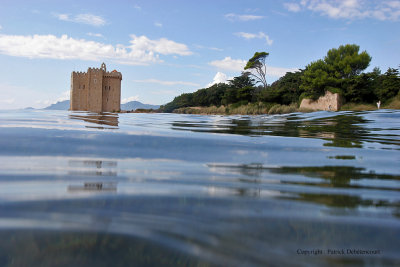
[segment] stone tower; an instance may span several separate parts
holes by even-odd
[[[70,110],[76,110],[98,112],[115,112],[120,111],[121,87],[122,74],[115,70],[107,72],[105,63],[102,63],[101,68],[88,68],[88,72],[72,72],[71,75]]]

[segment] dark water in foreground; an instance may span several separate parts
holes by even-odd
[[[0,266],[161,266],[307,266],[311,264],[332,265],[400,266],[400,111],[381,110],[369,112],[322,112],[268,116],[210,116],[163,114],[94,114],[57,111],[0,111]]]

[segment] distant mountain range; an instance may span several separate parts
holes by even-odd
[[[51,105],[43,109],[48,110],[68,110],[70,106],[70,101],[68,100],[64,100],[66,101],[61,101]]]
[[[161,106],[158,105],[144,104],[138,101],[133,101],[123,104],[121,104],[121,110],[126,110],[131,111],[129,110],[144,109],[157,109]],[[46,110],[68,110],[70,107],[70,101],[68,100],[64,100],[66,101],[61,101],[44,108]]]
[[[128,110],[145,109],[157,109],[161,106],[159,105],[144,104],[138,101],[131,101],[124,104],[121,104],[121,110]]]

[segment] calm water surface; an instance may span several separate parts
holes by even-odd
[[[321,112],[258,116],[210,116],[167,114],[98,114],[61,111],[24,111],[0,111],[0,266],[161,266],[308,266],[312,264],[362,266],[400,266],[400,110],[385,110],[366,112]]]

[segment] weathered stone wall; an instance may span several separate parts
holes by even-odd
[[[108,112],[119,111],[120,109],[121,89],[120,91],[121,86],[121,82],[122,76],[120,75],[111,75],[110,73],[106,73],[103,79],[103,111]]]
[[[306,99],[306,98],[301,101],[300,108],[306,109],[317,110],[338,111],[342,105],[342,101],[340,95],[336,93],[334,94],[328,91],[327,91],[325,95],[314,101],[314,100],[310,99]]]
[[[88,86],[88,77],[87,73],[79,72],[72,72],[71,77],[71,88],[70,105],[70,109],[73,110],[87,110],[87,106]]]
[[[113,111],[109,109],[113,108],[111,106],[111,99],[110,92],[111,88],[110,79],[103,77],[103,82],[102,101],[102,107],[103,111],[108,112]]]
[[[88,110],[90,111],[97,112],[101,112],[102,110],[102,96],[103,84],[102,86],[103,80],[103,70],[99,69],[94,69],[90,68],[88,69],[89,81],[88,102]]]
[[[120,110],[121,84],[122,77],[121,73],[116,71],[108,72],[106,70],[105,64],[103,63],[101,68],[89,68],[87,73],[79,72],[72,72],[71,77],[70,110],[78,110],[98,112],[112,112]]]

